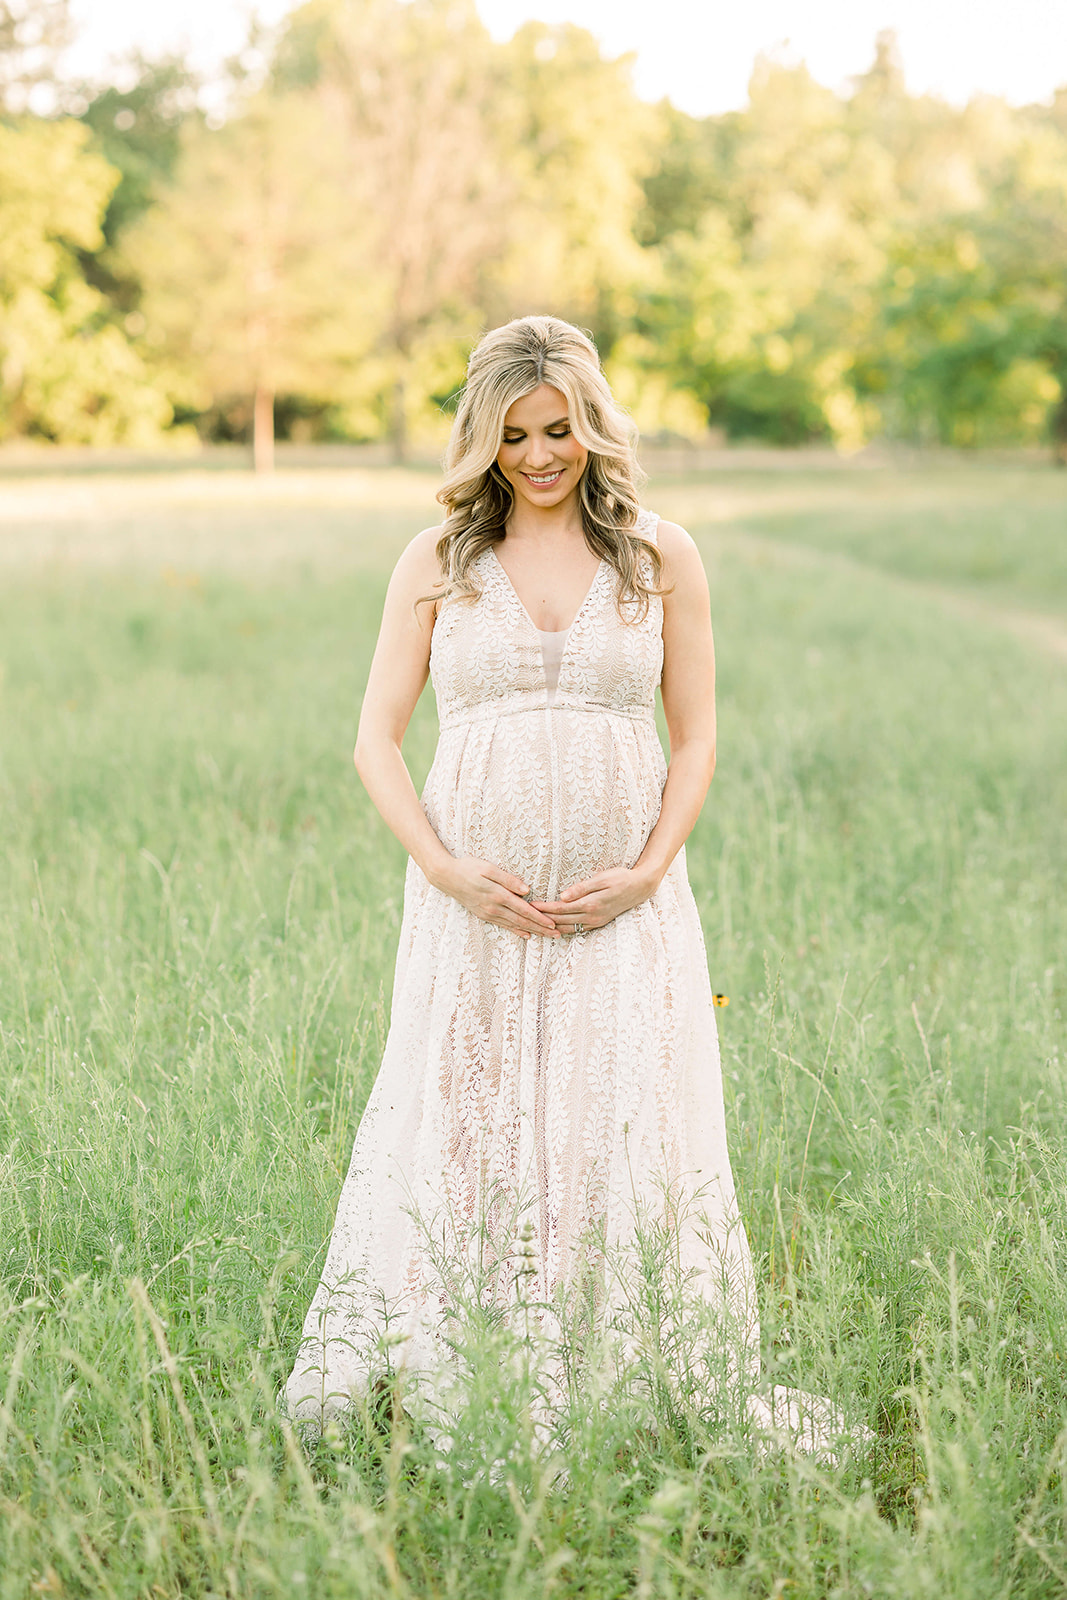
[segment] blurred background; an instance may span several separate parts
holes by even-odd
[[[520,0],[265,0],[257,13],[231,4],[137,9],[119,0],[0,0],[0,443],[199,450],[205,444],[253,444],[258,466],[271,466],[274,440],[372,445],[394,459],[440,449],[468,350],[482,328],[521,313],[552,310],[592,331],[617,390],[651,443],[704,446],[742,440],[852,452],[878,441],[1067,452],[1067,24],[1037,0],[1002,16],[956,5],[808,6],[789,45],[790,8],[766,2],[737,17],[678,5],[613,7],[591,0],[524,8]],[[886,10],[901,32],[876,27]]]

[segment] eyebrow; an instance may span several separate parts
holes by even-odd
[[[569,425],[569,416],[565,416],[545,425],[545,430],[564,425]],[[508,432],[524,432],[528,431],[519,425],[511,425],[505,424],[503,431]]]

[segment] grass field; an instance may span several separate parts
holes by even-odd
[[[721,674],[720,770],[687,854],[718,991],[732,1148],[745,1220],[759,1267],[767,1373],[830,1395],[876,1432],[875,1445],[836,1467],[759,1452],[686,1393],[642,1430],[625,1396],[578,1402],[562,1447],[569,1477],[559,1483],[533,1449],[519,1393],[488,1349],[454,1460],[440,1464],[417,1434],[360,1420],[306,1455],[273,1411],[324,1251],[354,1128],[380,1058],[401,904],[402,854],[358,788],[349,754],[387,570],[406,537],[432,519],[432,476],[384,471],[283,473],[266,485],[236,473],[15,480],[0,485],[0,1454],[0,1600],[26,1596],[434,1597],[1049,1597],[1067,1594],[1067,1155],[1064,1048],[1067,806],[1067,474],[982,465],[679,478],[652,485],[647,502],[693,528],[711,575]],[[431,759],[436,722],[427,696],[408,739],[417,777]]]

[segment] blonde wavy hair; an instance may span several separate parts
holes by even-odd
[[[479,555],[503,539],[515,496],[497,464],[508,408],[543,384],[557,389],[566,397],[571,431],[589,455],[579,486],[580,511],[586,542],[593,553],[610,564],[618,575],[617,606],[627,602],[628,621],[645,615],[650,599],[665,592],[659,587],[663,562],[656,546],[633,531],[639,510],[638,489],[644,478],[635,457],[636,429],[615,400],[601,370],[597,349],[582,331],[559,318],[529,315],[487,332],[472,353],[444,461],[445,477],[437,498],[447,511],[436,549],[443,584],[428,599],[477,598],[481,591],[470,572]],[[644,578],[650,567],[652,583]]]

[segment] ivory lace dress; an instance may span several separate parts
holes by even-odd
[[[377,1080],[360,1123],[320,1286],[312,1302],[286,1398],[292,1418],[314,1422],[345,1406],[383,1364],[373,1347],[384,1326],[404,1341],[391,1352],[413,1372],[432,1373],[450,1361],[440,1328],[448,1296],[435,1262],[479,1251],[499,1261],[499,1297],[509,1297],[508,1254],[525,1222],[531,1299],[549,1305],[596,1262],[599,1249],[627,1244],[642,1208],[662,1214],[666,1192],[677,1224],[677,1260],[699,1293],[733,1313],[751,1353],[758,1343],[753,1275],[728,1159],[714,1006],[698,912],[680,851],[652,897],[600,929],[559,939],[523,938],[476,918],[409,863],[389,1033]],[[436,832],[453,854],[485,859],[521,876],[543,900],[597,871],[635,863],[658,816],[666,770],[653,713],[662,662],[662,603],[654,598],[640,621],[618,616],[614,568],[602,562],[564,641],[554,696],[549,694],[538,632],[491,548],[474,563],[481,598],[445,602],[434,626],[430,663],[441,734],[421,802]],[[642,511],[637,532],[654,541],[658,518]]]

